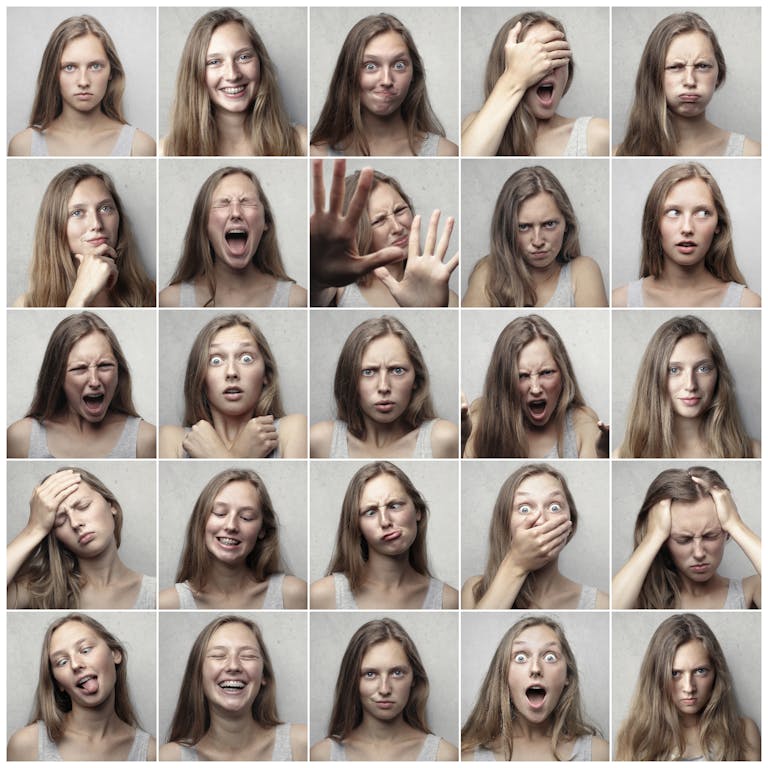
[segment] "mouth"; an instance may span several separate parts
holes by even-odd
[[[536,251],[528,254],[532,259],[540,259],[548,257],[551,253],[548,251]]]
[[[97,692],[99,687],[97,676],[92,674],[84,676],[77,681],[76,687],[85,693],[91,695]]]
[[[390,700],[375,700],[374,703],[378,709],[388,710],[391,709],[395,704],[395,702]]]
[[[241,257],[247,255],[248,235],[247,229],[239,228],[234,228],[225,232],[225,241],[231,255]]]
[[[241,96],[246,89],[246,85],[240,85],[236,86],[229,86],[220,88],[219,91],[228,97],[233,98],[237,98]]]
[[[547,691],[543,686],[537,685],[532,685],[525,689],[525,697],[530,707],[537,710],[542,708],[546,699]]]
[[[390,413],[394,409],[396,404],[392,401],[381,401],[374,404],[375,411],[382,413]]]
[[[698,397],[688,397],[684,398],[679,398],[680,402],[689,407],[693,407],[699,404],[702,398]]]
[[[689,698],[684,698],[680,700],[682,705],[685,706],[695,706],[697,702],[697,698],[695,697],[687,697]]]
[[[409,241],[409,235],[404,235],[404,236],[395,241],[392,245],[402,248],[407,248]]]
[[[241,680],[231,679],[227,679],[218,683],[218,687],[222,690],[222,692],[228,695],[240,695],[246,686],[245,682]]]
[[[83,534],[78,538],[78,543],[81,545],[86,545],[95,538],[95,532],[87,532]]]
[[[554,101],[554,91],[555,89],[554,82],[550,81],[541,81],[536,87],[536,95],[542,106],[551,107]]]
[[[685,254],[689,254],[693,252],[697,247],[697,243],[693,241],[689,241],[685,240],[687,241],[682,241],[675,244],[676,249],[681,252]]]
[[[231,401],[237,401],[242,397],[244,393],[242,389],[238,387],[228,387],[223,391],[223,395],[226,400]]]
[[[398,539],[402,536],[402,532],[400,530],[396,530],[389,533],[381,537],[381,541],[386,542],[390,542],[394,541]]]
[[[696,573],[702,573],[707,572],[710,568],[710,563],[703,563],[701,564],[697,564],[690,566],[690,570]]]
[[[105,397],[104,393],[97,393],[95,394],[87,394],[83,396],[83,401],[86,411],[90,414],[98,414],[102,411],[105,401]]]
[[[235,548],[240,546],[241,541],[233,538],[227,537],[216,537],[216,539],[220,545],[226,548]]]
[[[528,410],[530,415],[534,420],[539,421],[543,419],[545,415],[547,407],[547,401],[543,399],[538,399],[527,402]]]
[[[691,93],[687,93],[679,96],[680,101],[690,103],[694,103],[701,99],[700,95]]]
[[[105,236],[100,236],[86,241],[87,244],[93,246],[97,246],[108,242],[108,238]]]

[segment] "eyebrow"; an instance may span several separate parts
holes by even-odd
[[[98,201],[94,205],[98,206],[108,202],[114,204],[114,199],[110,196]],[[69,208],[83,207],[88,205],[90,203],[82,202],[75,202],[69,204]]]
[[[261,655],[261,651],[258,647],[254,646],[243,646],[234,648],[237,652],[248,651],[253,651]],[[209,653],[213,651],[226,651],[231,650],[229,646],[222,645],[219,645],[208,648],[206,652]]]
[[[53,651],[49,654],[49,659],[54,659],[60,656],[64,656],[67,652],[62,649],[57,650]],[[92,637],[84,636],[78,640],[72,645],[78,646],[85,642],[93,642],[94,639]]]
[[[255,341],[244,341],[246,340],[237,343],[237,348],[252,347],[257,347]],[[225,344],[212,342],[209,346],[209,351],[220,348],[224,347]]]
[[[706,357],[698,360],[693,363],[694,366],[703,364],[704,363],[710,363],[714,364],[714,359],[710,357]],[[683,361],[670,360],[668,365],[684,365]]]
[[[255,52],[255,48],[252,46],[245,46],[235,51],[232,55],[237,55],[246,52]],[[217,56],[224,56],[224,53],[214,51],[206,54],[206,58],[211,58]]]

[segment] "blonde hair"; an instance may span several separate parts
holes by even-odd
[[[326,143],[331,148],[340,148],[339,144],[349,137],[351,146],[358,149],[356,154],[367,156],[371,155],[363,124],[359,80],[365,48],[374,37],[387,32],[399,33],[407,47],[412,64],[413,75],[408,92],[400,108],[401,115],[406,125],[410,150],[416,156],[426,133],[435,133],[445,137],[445,132],[430,104],[427,93],[425,67],[411,34],[402,22],[391,14],[380,13],[360,19],[348,33],[339,54],[320,116],[311,134],[310,144]]]
[[[585,735],[597,735],[597,730],[586,721],[582,713],[578,671],[575,658],[562,627],[558,622],[546,615],[522,617],[504,634],[495,652],[477,697],[474,707],[462,729],[461,736],[462,750],[466,751],[479,746],[490,750],[499,743],[503,746],[505,760],[510,761],[513,757],[514,735],[514,722],[518,715],[513,706],[508,683],[513,643],[526,629],[537,626],[547,626],[556,636],[566,663],[567,684],[550,716],[551,728],[550,745],[556,760],[560,760],[556,752],[560,740],[572,740]]]
[[[251,706],[252,719],[261,726],[272,727],[282,723],[278,715],[276,700],[276,682],[274,669],[259,626],[251,620],[235,615],[225,615],[217,618],[206,625],[198,635],[189,654],[181,684],[177,703],[169,731],[168,741],[193,746],[200,741],[209,729],[211,724],[209,704],[204,692],[202,681],[202,672],[207,648],[215,632],[224,626],[235,623],[243,625],[252,632],[261,652],[263,664],[262,671],[263,684]]]
[[[507,478],[500,488],[493,510],[489,531],[488,558],[483,576],[474,586],[472,591],[475,601],[479,601],[487,591],[496,575],[502,562],[509,551],[511,517],[514,513],[514,499],[520,485],[530,478],[544,474],[552,476],[561,485],[570,514],[572,525],[566,543],[571,540],[576,531],[578,520],[578,512],[573,498],[564,476],[549,464],[537,463],[522,466]],[[527,576],[512,606],[513,609],[536,609],[545,607],[534,603],[533,598],[537,580],[535,571],[531,571]]]
[[[202,277],[211,296],[205,306],[215,306],[216,284],[214,266],[216,256],[208,236],[208,224],[214,193],[221,181],[228,176],[238,174],[246,176],[255,187],[260,201],[264,209],[264,219],[265,227],[258,245],[250,262],[262,273],[273,276],[279,280],[290,280],[284,268],[280,251],[274,216],[268,199],[255,173],[248,168],[237,166],[227,166],[217,170],[208,177],[202,185],[194,202],[185,234],[182,253],[170,282],[174,284],[194,280],[198,277]]]
[[[43,196],[35,227],[29,289],[25,297],[25,307],[65,307],[77,279],[78,267],[69,246],[67,232],[69,202],[79,184],[91,178],[100,179],[114,203],[119,217],[115,259],[118,269],[117,281],[108,293],[118,307],[154,307],[156,303],[155,284],[146,276],[124,207],[109,174],[90,164],[80,164],[65,169],[57,174],[49,183]]]
[[[489,97],[506,67],[505,46],[510,30],[519,22],[522,26],[517,38],[521,42],[531,28],[542,23],[548,23],[565,36],[565,29],[561,21],[542,11],[528,11],[516,15],[507,21],[499,30],[494,40],[487,64],[484,83],[485,99]],[[497,156],[528,156],[535,155],[535,142],[537,130],[537,120],[522,99],[508,122],[496,153]],[[567,63],[568,74],[563,94],[567,93],[573,78],[575,62],[571,57]]]
[[[359,524],[361,497],[368,482],[383,474],[391,475],[400,483],[406,495],[410,498],[419,517],[416,536],[408,552],[409,563],[416,572],[423,575],[431,576],[428,565],[426,540],[428,517],[428,505],[407,475],[396,465],[387,461],[377,461],[365,465],[355,473],[349,483],[343,500],[334,549],[326,574],[343,573],[347,576],[352,592],[358,590],[364,582],[366,565],[369,554],[368,545],[360,530]]]
[[[641,156],[649,155],[660,156],[670,156],[678,154],[677,137],[669,117],[664,87],[664,77],[667,53],[673,38],[679,35],[696,31],[703,33],[710,40],[718,70],[716,88],[720,88],[726,77],[726,65],[723,53],[713,29],[703,17],[693,12],[672,13],[655,26],[648,39],[641,56],[636,77],[634,101],[632,105],[624,139],[616,151],[616,155]]]
[[[567,410],[586,406],[565,346],[555,327],[539,315],[533,314],[512,320],[500,333],[493,350],[484,385],[482,400],[483,406],[477,423],[473,428],[475,455],[480,458],[526,458],[528,454],[528,445],[522,404],[520,399],[518,362],[519,356],[523,349],[534,340],[541,339],[546,342],[559,371],[562,383],[562,391],[552,418],[558,426],[558,454],[562,453]]]
[[[62,112],[63,104],[59,80],[62,57],[65,47],[73,40],[88,35],[94,35],[101,43],[110,66],[110,75],[105,94],[100,104],[101,111],[109,118],[123,124],[127,123],[122,111],[122,98],[125,86],[125,74],[112,39],[99,21],[90,15],[81,15],[67,18],[54,29],[44,51],[37,77],[36,90],[29,122],[30,126],[44,131]]]
[[[566,192],[554,174],[542,166],[523,167],[511,175],[504,184],[497,199],[492,219],[490,254],[475,265],[486,262],[488,266],[488,275],[484,291],[492,307],[516,307],[535,306],[538,298],[529,267],[518,243],[518,225],[520,208],[526,200],[540,194],[550,194],[565,223],[562,246],[556,257],[557,263],[564,264],[581,256],[576,215]]]
[[[218,155],[219,136],[215,118],[215,107],[211,103],[206,84],[206,59],[212,35],[217,28],[228,23],[239,23],[249,38],[260,65],[260,79],[254,101],[248,112],[247,130],[250,134],[254,155],[286,155],[293,156],[306,154],[290,122],[279,91],[276,69],[263,42],[249,19],[237,10],[230,8],[211,10],[199,18],[190,31],[182,53],[177,75],[175,96],[171,113],[170,130],[165,142],[164,153],[169,156],[203,155],[208,156]]]
[[[735,281],[742,284],[746,282],[736,263],[733,245],[731,220],[720,188],[713,176],[701,163],[689,162],[671,166],[661,173],[652,186],[645,203],[642,222],[642,243],[640,277],[659,277],[663,272],[665,257],[661,243],[660,226],[666,200],[674,186],[683,181],[694,179],[699,179],[705,183],[711,194],[718,220],[717,227],[704,262],[707,269],[714,277],[725,282]]]
[[[674,415],[667,388],[668,366],[675,347],[681,339],[694,335],[700,335],[704,337],[717,372],[717,381],[712,399],[705,413],[700,416],[701,424],[700,429],[707,444],[707,455],[713,458],[751,458],[753,454],[751,442],[744,428],[738,411],[733,380],[720,344],[711,329],[699,317],[689,315],[671,318],[658,328],[649,342],[640,364],[630,407],[625,436],[618,453],[619,458],[673,458],[678,455],[673,429]]]
[[[674,658],[678,649],[687,642],[698,641],[704,646],[713,669],[714,683],[709,699],[699,713],[698,736],[705,760],[722,761],[745,759],[743,748],[745,744],[744,726],[737,712],[730,673],[721,647],[709,626],[698,615],[686,613],[671,616],[663,621],[654,632],[644,656],[628,715],[618,732],[616,759],[635,761],[680,760],[687,746],[678,711],[669,693]]]

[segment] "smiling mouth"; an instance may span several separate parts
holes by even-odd
[[[233,692],[238,692],[242,690],[246,687],[244,682],[239,680],[224,680],[218,684],[221,689],[226,691]]]
[[[246,87],[244,84],[240,86],[234,86],[221,88],[220,91],[229,96],[239,96],[245,91]]]
[[[235,547],[240,545],[242,541],[227,537],[216,537],[218,542],[225,547]]]

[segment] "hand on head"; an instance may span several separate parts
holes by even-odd
[[[38,486],[34,489],[30,502],[30,510],[28,526],[36,529],[46,535],[52,530],[59,507],[66,499],[78,489],[81,479],[80,474],[72,470],[61,470],[49,476]]]
[[[710,486],[708,492],[714,503],[718,519],[723,530],[727,533],[740,518],[737,508],[729,489],[718,486]],[[705,488],[705,483],[701,478],[691,475],[691,479],[698,487]]]
[[[504,49],[505,57],[506,71],[515,75],[523,87],[527,89],[537,83],[557,68],[568,65],[572,54],[568,43],[563,33],[555,29],[533,33],[523,41],[518,42],[523,23],[519,22],[509,31]]]

